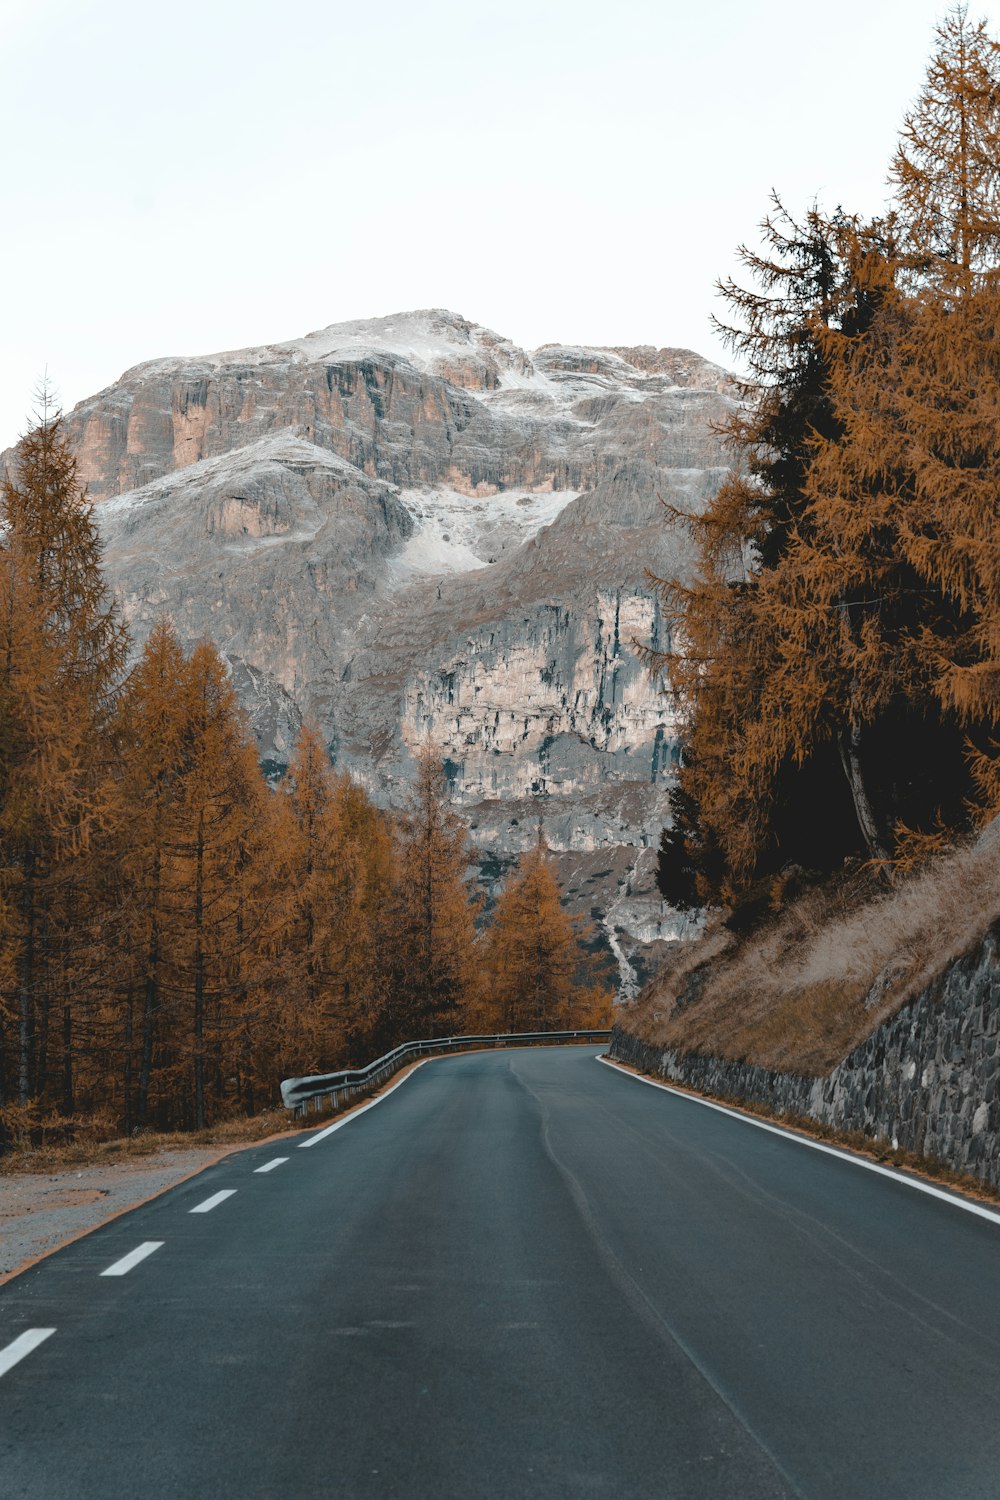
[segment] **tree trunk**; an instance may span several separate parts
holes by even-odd
[[[21,897],[21,913],[24,926],[18,959],[18,1100],[22,1108],[28,1104],[32,1091],[33,1007],[35,941],[35,879],[34,856],[29,853],[25,859]]]
[[[7,1151],[8,1135],[3,1116],[3,1107],[6,1102],[5,1080],[7,1076],[7,1038],[2,1014],[0,1014],[0,1158]]]
[[[158,1001],[159,939],[160,853],[158,848],[154,856],[153,875],[151,889],[151,923],[144,991],[140,1066],[135,1108],[136,1120],[142,1126],[147,1122],[154,1039]]]
[[[131,986],[126,994],[124,1036],[124,1060],[122,1085],[123,1089],[123,1129],[126,1137],[131,1136],[133,1123],[132,1116],[133,1025],[133,994]]]
[[[883,840],[875,812],[865,786],[860,762],[861,729],[856,725],[850,725],[838,734],[837,742],[841,760],[851,793],[859,828],[872,860],[887,862],[890,856]]]
[[[35,1090],[40,1100],[46,1104],[49,1060],[48,1056],[50,1012],[50,973],[46,965],[45,971],[46,979],[37,998],[35,1034],[35,1057],[34,1070]]]
[[[195,907],[194,996],[194,1076],[195,1098],[195,1129],[203,1129],[205,1125],[204,1055],[203,1042],[204,1020],[203,891],[204,865],[204,816],[200,813],[198,827],[196,861]]]
[[[64,1116],[71,1116],[75,1109],[75,1086],[74,1029],[72,1012],[74,988],[71,973],[71,947],[70,934],[74,931],[76,907],[75,894],[71,887],[67,904],[60,941],[60,976],[63,999],[62,1033],[63,1051],[62,1086],[62,1099],[61,1110]]]
[[[72,1010],[71,1004],[68,1000],[63,1007],[63,1073],[62,1096],[62,1113],[66,1116],[72,1116],[75,1107]]]

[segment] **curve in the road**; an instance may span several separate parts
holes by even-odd
[[[144,1497],[400,1496],[407,1500],[579,1496],[841,1500],[975,1500],[1000,1494],[1000,1431],[995,1419],[1000,1377],[1000,1241],[994,1216],[956,1212],[953,1195],[913,1192],[912,1182],[765,1125],[595,1063],[594,1048],[543,1049],[441,1058],[281,1159],[270,1145],[241,1152],[51,1257],[0,1290],[0,1471],[4,1499],[123,1500],[140,1486]]]

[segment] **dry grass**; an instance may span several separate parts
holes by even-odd
[[[237,1148],[279,1136],[313,1129],[336,1116],[350,1113],[394,1086],[420,1062],[416,1061],[407,1064],[378,1087],[334,1107],[331,1100],[322,1100],[320,1108],[299,1119],[282,1106],[250,1117],[235,1116],[199,1131],[162,1133],[144,1131],[130,1137],[89,1136],[84,1132],[72,1141],[56,1140],[39,1145],[19,1147],[0,1157],[0,1176],[64,1170],[71,1167],[108,1165],[137,1162],[144,1157],[166,1151],[180,1151],[200,1147]]]
[[[693,944],[683,945],[647,987],[626,1019],[629,1029],[655,1045],[704,1053],[813,1076],[828,1073],[857,1045],[980,940],[1000,916],[1000,820],[991,825],[975,843],[951,852],[890,890],[873,888],[867,880],[839,881],[807,893],[762,929],[740,939],[718,924]]]
[[[70,1167],[99,1166],[140,1161],[144,1157],[172,1150],[186,1150],[198,1147],[236,1147],[257,1142],[291,1130],[313,1128],[322,1117],[316,1115],[296,1122],[284,1108],[263,1112],[251,1118],[241,1117],[224,1121],[200,1131],[166,1133],[144,1132],[135,1136],[105,1140],[81,1139],[18,1149],[0,1157],[0,1175],[57,1171]]]

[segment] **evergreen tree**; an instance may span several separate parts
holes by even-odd
[[[754,877],[790,859],[829,868],[846,849],[835,835],[848,824],[833,776],[839,761],[861,849],[882,863],[925,830],[961,823],[972,771],[988,806],[1000,791],[991,736],[998,714],[1000,599],[997,570],[996,369],[999,88],[996,44],[958,8],[940,28],[926,87],[906,122],[893,169],[897,213],[867,226],[842,215],[776,242],[773,219],[764,227],[777,261],[749,257],[759,292],[723,288],[743,320],[731,337],[756,381],[732,434],[747,462],[697,523],[701,571],[691,587],[663,586],[683,648],[665,664],[687,715],[688,755],[677,804],[678,831],[666,840],[660,883],[668,888],[693,871],[701,896],[735,897]],[[824,827],[802,814],[811,804],[831,811]],[[787,298],[791,264],[797,296]]]
[[[126,811],[120,849],[120,901],[126,926],[116,969],[120,1112],[126,1126],[197,1127],[234,1110],[253,1111],[263,1099],[273,1101],[283,1071],[295,1071],[307,1048],[287,1042],[294,1019],[282,981],[288,962],[288,912],[293,889],[279,803],[263,781],[255,748],[223,662],[214,648],[203,642],[186,657],[168,620],[156,624],[132,673],[119,716],[121,791]]]
[[[339,916],[334,892],[341,879],[340,828],[334,809],[334,774],[316,725],[305,722],[285,780],[291,842],[288,861],[290,880],[290,927],[283,937],[289,967],[286,973],[286,1023],[295,1030],[289,1050],[298,1054],[303,1072],[321,1065],[321,1056],[336,1056],[343,1040],[334,995],[337,977],[336,928]]]
[[[965,293],[996,274],[996,242],[1000,233],[1000,45],[989,35],[985,21],[970,22],[966,4],[958,4],[936,28],[936,46],[920,96],[906,116],[890,173],[899,212],[906,227],[910,251],[910,269],[918,287],[928,279],[950,292]]]
[[[124,981],[123,1116],[128,1126],[148,1123],[151,1098],[156,1099],[155,1062],[162,1059],[164,1008],[171,1017],[176,979],[172,962],[169,914],[184,765],[186,662],[170,621],[162,620],[152,629],[131,677],[122,703],[119,731],[124,771],[123,792],[128,814],[125,824],[121,896],[127,915],[128,972]]]
[[[486,940],[484,966],[488,984],[483,998],[480,1024],[500,1032],[549,1031],[610,1025],[612,990],[597,978],[592,961],[572,920],[562,907],[558,885],[541,834],[535,848],[524,854],[499,895]]]
[[[85,956],[92,947],[94,875],[114,819],[116,805],[109,765],[108,732],[127,647],[126,635],[102,581],[99,537],[62,432],[61,419],[43,390],[41,418],[15,449],[13,469],[0,494],[0,707],[4,741],[0,757],[0,863],[6,984],[0,1015],[4,1032],[13,1021],[17,1035],[16,1097],[21,1111],[43,1107],[55,1076],[55,1092],[67,1114],[74,1108],[75,1020],[82,1008],[93,1013],[99,1001],[100,965]],[[58,1074],[53,1075],[53,1053],[61,1052]]]
[[[346,775],[336,778],[333,808],[339,831],[340,877],[336,892],[339,991],[337,1001],[348,1057],[355,1062],[370,1060],[383,1033],[383,1024],[392,1017],[392,956],[397,939],[394,924],[394,892],[397,853],[389,821],[362,789]]]
[[[269,996],[258,961],[266,951],[273,912],[269,855],[272,843],[271,809],[252,740],[224,664],[213,646],[202,641],[185,664],[181,694],[180,771],[170,823],[162,885],[162,938],[171,957],[171,1000],[165,1023],[166,1122],[200,1127],[227,1107],[229,1067],[235,1057],[243,1057],[256,1077],[255,1054],[270,1035]]]
[[[845,428],[838,443],[819,442],[807,488],[814,536],[800,540],[767,598],[790,689],[811,694],[818,719],[822,702],[839,711],[845,763],[871,852],[886,857],[903,828],[944,822],[959,827],[970,788],[962,735],[981,746],[997,714],[997,527],[1000,492],[995,475],[1000,429],[993,407],[998,370],[994,332],[999,304],[990,290],[945,308],[937,295],[904,296],[889,283],[892,267],[882,269],[887,286],[878,317],[864,340],[849,344],[830,332],[831,391]]]
[[[387,1046],[406,1038],[460,1032],[467,1012],[475,1004],[477,983],[475,916],[477,905],[466,884],[469,857],[465,847],[465,829],[446,804],[440,758],[430,749],[417,757],[417,771],[407,810],[399,820],[397,839],[397,874],[392,904],[392,1008],[383,1018],[382,1037]]]
[[[281,881],[287,884],[287,924],[279,938],[286,1071],[302,1072],[370,1059],[372,1049],[378,1046],[389,1015],[390,973],[387,955],[394,938],[387,925],[394,877],[392,836],[386,818],[349,776],[335,774],[316,726],[308,721],[304,726],[278,801],[285,812],[287,857]]]
[[[693,531],[698,562],[693,579],[658,580],[671,630],[670,649],[650,655],[652,668],[666,671],[683,723],[684,752],[678,787],[672,797],[673,829],[665,835],[661,853],[661,889],[688,906],[737,895],[757,876],[792,862],[836,861],[852,848],[837,756],[820,735],[781,741],[777,757],[765,742],[769,728],[768,698],[781,674],[777,642],[759,598],[763,576],[780,576],[790,549],[810,528],[805,484],[818,434],[835,442],[841,426],[832,406],[822,330],[834,324],[855,334],[872,317],[868,299],[857,281],[848,248],[855,228],[843,214],[828,220],[814,207],[799,224],[777,200],[762,226],[764,251],[740,250],[752,284],[746,289],[729,280],[721,286],[733,318],[722,330],[748,371],[728,433],[738,464],[702,515],[673,514],[674,521]]]
[[[865,271],[878,291],[876,316],[862,341],[848,342],[836,328],[823,333],[834,405],[843,426],[839,441],[819,440],[807,488],[817,542],[793,560],[801,587],[792,608],[807,606],[820,625],[799,655],[824,653],[826,680],[847,684],[852,740],[865,735],[874,745],[874,812],[884,850],[924,832],[935,844],[939,825],[961,826],[965,801],[974,793],[989,812],[999,805],[993,733],[1000,711],[1000,510],[997,328],[1000,310],[1000,47],[959,5],[941,25],[922,94],[906,120],[892,170],[901,235],[895,259],[869,260]]]

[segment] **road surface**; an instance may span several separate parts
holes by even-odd
[[[333,1130],[243,1151],[72,1245],[0,1288],[0,1495],[3,1500],[281,1500],[312,1496],[460,1500],[593,1496],[692,1500],[760,1500],[790,1496],[844,1500],[963,1500],[1000,1494],[1000,1227],[898,1181],[639,1081],[596,1060],[597,1049],[569,1047],[465,1055],[426,1063],[375,1105]]]

